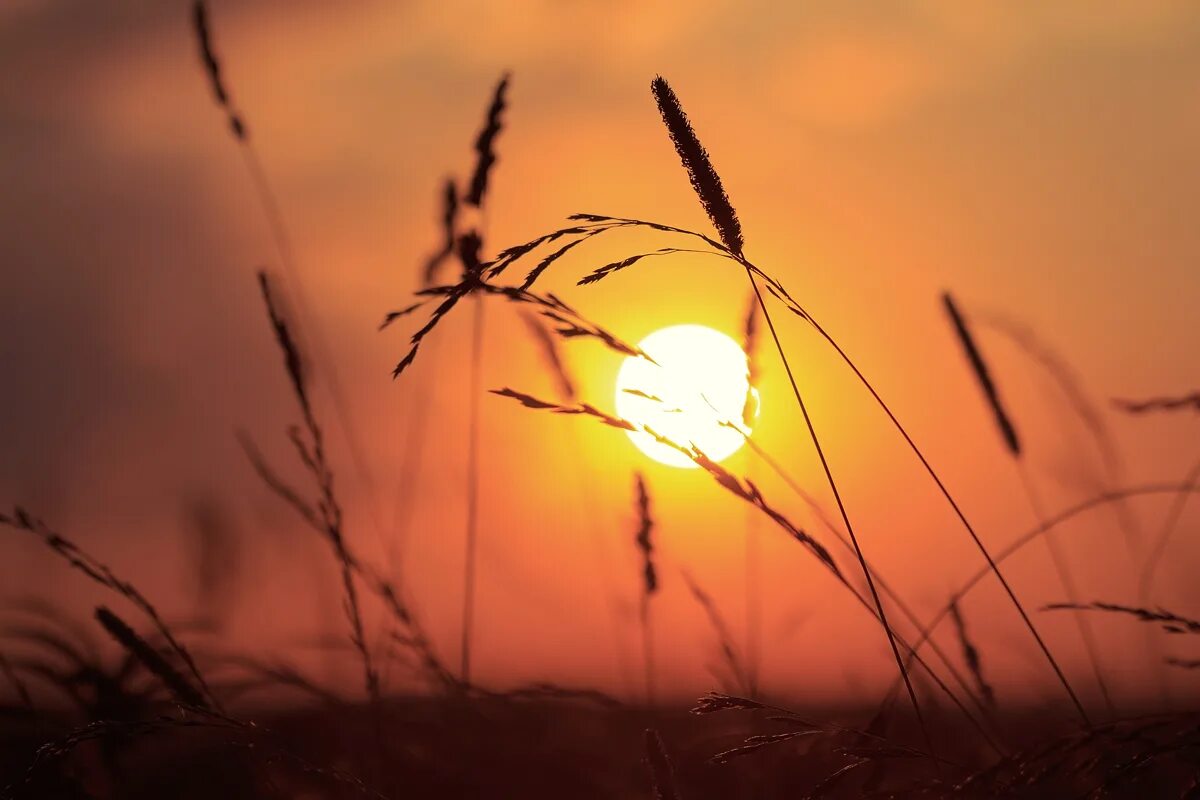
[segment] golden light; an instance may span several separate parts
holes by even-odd
[[[639,347],[657,363],[638,357],[626,358],[617,375],[615,405],[618,416],[651,429],[682,445],[693,444],[713,461],[720,461],[737,451],[743,444],[758,411],[758,392],[748,384],[747,356],[732,338],[702,325],[686,324],[659,329],[640,342]],[[638,431],[627,434],[642,452],[661,463],[677,467],[694,468],[695,464],[680,452],[657,441],[645,432]]]

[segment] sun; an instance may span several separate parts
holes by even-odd
[[[739,345],[725,334],[702,325],[684,324],[661,329],[644,338],[638,346],[657,363],[638,357],[626,357],[617,375],[615,407],[618,415],[638,425],[649,428],[682,445],[694,445],[713,461],[719,461],[734,453],[743,445],[758,411],[758,392],[749,383],[747,357]],[[696,466],[690,458],[641,431],[627,434],[638,448],[653,459],[667,465],[688,468]]]

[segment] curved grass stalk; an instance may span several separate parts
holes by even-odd
[[[724,248],[745,270],[792,388],[797,405],[852,544],[898,669],[902,677],[928,749],[934,752],[922,710],[875,584],[862,549],[813,421],[801,393],[755,277],[756,268],[744,257],[744,239],[740,221],[718,173],[674,91],[664,78],[657,75],[651,83],[651,90],[666,129],[700,203],[717,233]]]
[[[689,458],[712,477],[722,487],[760,511],[792,538],[804,545],[833,576],[881,625],[886,623],[879,616],[873,603],[848,581],[824,546],[767,503],[756,485],[733,475],[693,446],[684,446],[650,428],[607,413],[587,403],[568,405],[544,401],[526,394],[506,388],[490,391],[494,394],[515,400],[527,408],[567,415],[592,417],[601,423],[620,430],[646,433],[660,443],[672,448]],[[945,682],[906,641],[901,635],[889,627],[889,634],[910,654],[909,659],[919,665],[936,685],[952,702],[992,748],[1003,755],[1004,750]]]
[[[927,749],[932,753],[933,749],[922,710],[899,648],[896,635],[888,621],[885,608],[865,556],[854,529],[844,502],[812,420],[801,394],[764,299],[749,265],[739,256],[745,267],[747,276],[755,292],[760,307],[779,356],[784,367],[813,445],[832,493],[867,585],[880,622],[885,631],[889,644],[926,742]]]
[[[988,569],[998,580],[1066,692],[1084,723],[1091,726],[1090,718],[1059,665],[1006,578],[1000,570],[996,561],[936,471],[902,424],[855,363],[807,311],[805,317],[823,339],[830,344],[875,400],[908,445],[953,511],[987,562]]]
[[[814,498],[806,492],[767,451],[747,436],[745,440],[753,453],[757,456],[795,493],[807,504],[821,523],[844,547],[852,552],[852,545],[844,534],[826,515]],[[991,710],[970,685],[942,647],[935,640],[930,640],[928,645],[946,668],[951,677],[972,700],[984,714],[989,714]],[[923,624],[912,609],[884,578],[875,567],[871,567],[877,583],[882,591],[917,631],[923,630]]]
[[[1200,486],[1193,481],[1177,484],[1151,484],[1104,492],[1061,511],[1057,514],[1044,520],[998,552],[994,559],[997,564],[1004,562],[1028,545],[1062,524],[1090,510],[1135,497],[1167,494],[1185,497],[1194,494],[1200,494]],[[989,566],[976,572],[953,593],[946,605],[922,626],[912,646],[914,652],[919,651],[931,638],[934,631],[951,613],[951,607],[960,601],[992,572]],[[898,687],[897,683],[893,688],[893,693]]]
[[[722,256],[741,264],[753,277],[762,278],[770,292],[792,312],[808,322],[822,339],[830,345],[871,396],[914,454],[982,555],[1024,623],[1082,719],[1090,725],[1090,719],[1062,670],[1019,599],[975,529],[931,463],[886,402],[856,364],[837,342],[806,309],[793,299],[780,283],[744,257],[737,256],[724,245],[701,233],[651,221],[591,214],[571,216],[596,224],[611,223],[603,232],[631,227],[643,227],[662,232],[684,235],[702,240]],[[501,257],[500,270],[539,246],[551,236],[579,229],[562,229],[556,232],[507,251]],[[581,285],[596,281],[614,272],[613,263],[597,269],[580,281]]]

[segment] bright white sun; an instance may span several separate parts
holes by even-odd
[[[686,324],[659,329],[640,342],[639,347],[657,363],[638,357],[626,358],[617,375],[615,404],[618,416],[653,430],[682,445],[694,445],[714,462],[726,458],[742,446],[758,411],[758,392],[749,386],[747,358],[739,345],[726,335],[705,326]],[[666,465],[695,468],[693,461],[643,431],[628,433],[636,446],[648,456]]]

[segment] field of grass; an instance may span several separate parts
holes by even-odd
[[[330,431],[354,430],[327,342],[312,316],[287,224],[219,58],[206,5],[196,2],[192,17],[202,65],[274,237],[279,266],[257,274],[263,307],[294,401],[294,419],[283,427],[296,463],[273,465],[249,433],[238,436],[247,460],[263,484],[325,548],[337,576],[344,629],[330,656],[354,665],[355,684],[333,688],[294,665],[254,653],[217,657],[210,629],[165,617],[134,575],[119,574],[54,523],[54,509],[13,507],[0,512],[5,531],[37,540],[70,567],[72,578],[100,586],[111,598],[79,620],[46,603],[11,608],[13,623],[0,631],[0,794],[13,798],[273,797],[560,798],[1030,797],[1200,797],[1200,717],[1180,699],[1138,709],[1116,702],[1098,627],[1139,626],[1156,660],[1165,637],[1200,636],[1200,621],[1150,604],[1150,589],[1172,540],[1189,535],[1180,521],[1189,496],[1200,490],[1200,469],[1175,482],[1130,486],[1102,483],[1092,497],[1064,510],[1048,508],[1028,464],[1022,433],[977,333],[984,326],[1003,333],[1059,384],[1078,420],[1108,453],[1103,422],[1066,367],[1029,332],[1002,320],[978,318],[947,292],[942,297],[947,337],[956,343],[1026,496],[1039,525],[1001,551],[987,546],[939,470],[853,357],[770,267],[752,261],[738,213],[681,101],[665,78],[653,77],[650,94],[712,231],[617,215],[574,212],[560,228],[515,245],[487,239],[489,184],[505,127],[509,76],[500,77],[484,115],[467,178],[448,181],[442,194],[442,245],[420,268],[420,288],[379,324],[409,335],[392,377],[404,382],[452,317],[470,318],[468,375],[467,468],[458,496],[465,512],[464,543],[456,645],[449,656],[396,571],[361,554],[339,491],[341,470],[329,452]],[[796,706],[761,689],[758,654],[714,596],[686,571],[682,579],[717,643],[713,692],[680,705],[661,666],[657,602],[663,578],[653,485],[640,473],[629,476],[632,528],[610,532],[638,557],[636,698],[546,681],[500,689],[480,679],[473,655],[478,637],[481,403],[485,398],[612,429],[612,436],[642,433],[694,463],[712,493],[734,498],[769,535],[781,535],[872,621],[894,677],[888,694]],[[805,487],[746,433],[746,444],[793,497],[768,496],[756,480],[634,419],[620,418],[604,400],[584,396],[560,349],[582,338],[626,358],[654,360],[610,325],[578,312],[573,300],[543,290],[544,275],[586,252],[588,243],[632,230],[654,237],[657,245],[592,268],[578,283],[588,287],[622,271],[630,287],[648,260],[700,255],[745,278],[747,305],[737,297],[751,386],[762,368],[782,370],[791,391],[786,401],[821,466],[822,483]],[[838,358],[911,456],[911,468],[932,484],[979,563],[970,581],[949,592],[936,616],[922,617],[872,559],[776,324],[782,317],[798,322]],[[1010,703],[993,688],[991,617],[967,614],[961,601],[978,584],[995,587],[1036,652],[1054,695],[1042,703]],[[1140,597],[1088,597],[1058,533],[1063,522],[1096,508],[1112,512],[1126,537],[1128,568],[1142,590]],[[555,396],[483,383],[481,365],[487,307],[504,304],[520,310]],[[1051,564],[1062,602],[1032,609],[1011,582],[1010,555],[1040,548]],[[1071,618],[1089,668],[1070,676],[1039,627],[1049,614]],[[1169,502],[1166,521],[1138,542],[1123,500],[1152,494]],[[1200,410],[1200,397],[1183,389],[1177,396],[1117,402],[1120,414],[1188,414]],[[747,391],[743,420],[716,420],[734,431],[750,427],[758,400]],[[417,691],[389,691],[388,675],[412,675]],[[1197,669],[1200,663],[1174,658],[1163,670]],[[816,522],[810,528],[787,509],[798,505]]]

